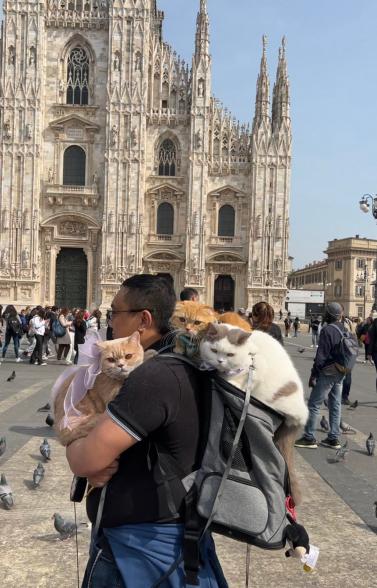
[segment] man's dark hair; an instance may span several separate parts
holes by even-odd
[[[199,293],[196,289],[187,287],[188,288],[184,288],[180,294],[180,300],[183,301],[190,301],[195,299],[199,297]]]
[[[147,309],[151,311],[156,327],[161,335],[166,334],[170,329],[170,320],[175,308],[176,300],[176,296],[172,284],[163,277],[146,274],[142,274],[133,276],[123,282],[122,286],[127,289],[127,300],[130,306],[134,310],[141,309],[139,310]]]

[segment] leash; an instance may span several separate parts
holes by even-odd
[[[251,553],[251,548],[249,544],[247,544],[246,549],[246,571],[245,588],[249,588],[250,586],[250,573]]]
[[[76,504],[75,502],[73,503],[74,507],[74,513],[75,531],[75,535],[76,555],[76,562],[77,582],[77,587],[80,588],[80,584],[79,565],[79,560],[78,539],[77,518],[76,508]]]

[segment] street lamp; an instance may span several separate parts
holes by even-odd
[[[367,213],[371,211],[374,218],[377,220],[377,195],[373,196],[369,194],[364,194],[362,198],[359,203],[360,208],[362,212]],[[377,258],[375,261],[376,277],[376,281],[371,283],[374,285],[374,302],[372,310],[377,310]],[[373,266],[372,269],[373,271]]]
[[[363,317],[365,320],[366,314],[366,303],[367,293],[368,279],[369,277],[367,265],[365,265],[365,269],[356,275],[356,283],[362,283],[363,285],[363,295],[364,299],[363,310]]]

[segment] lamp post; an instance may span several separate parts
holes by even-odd
[[[367,265],[365,265],[365,269],[356,276],[356,283],[361,284],[359,283],[363,284],[363,296],[364,300],[363,309],[363,319],[365,319],[366,315],[366,300],[367,296],[368,276],[369,278]]]
[[[361,211],[365,213],[371,212],[375,220],[377,220],[377,195],[373,196],[369,194],[364,194],[362,198],[359,203]],[[372,282],[372,285],[374,285],[374,302],[372,310],[377,310],[377,256],[375,262],[375,269],[372,265],[372,272],[374,268],[376,271],[376,281]]]

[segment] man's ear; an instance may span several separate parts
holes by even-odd
[[[141,323],[139,328],[138,331],[140,333],[146,330],[151,328],[153,323],[153,319],[152,315],[148,310],[144,310],[142,313],[141,318]]]

